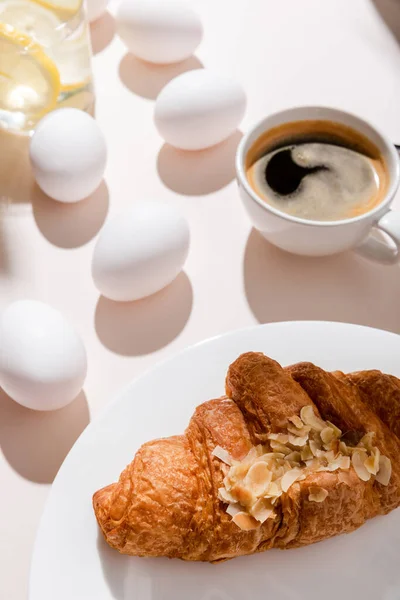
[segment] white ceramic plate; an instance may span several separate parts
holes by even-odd
[[[227,367],[241,352],[262,351],[285,365],[303,360],[312,361],[326,369],[347,371],[376,368],[400,376],[400,337],[383,331],[337,323],[300,322],[270,324],[228,334],[193,347],[158,366],[131,384],[84,432],[66,459],[53,485],[40,526],[33,558],[30,586],[30,600],[317,600],[400,600],[400,511],[373,519],[356,532],[304,548],[285,552],[275,550],[214,565],[159,559],[142,559],[123,556],[108,548],[98,530],[91,504],[93,491],[114,481],[142,443],[150,439],[183,432],[196,405],[224,393],[224,380]]]

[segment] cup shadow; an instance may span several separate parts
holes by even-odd
[[[72,403],[65,407],[56,411],[42,412],[28,409],[16,403],[0,388],[0,445],[4,456],[13,469],[26,479],[39,483],[52,483],[60,467],[66,456],[79,436],[90,422],[89,408],[85,394],[82,390]]]
[[[157,162],[158,175],[166,187],[179,194],[191,196],[208,195],[225,187],[235,179],[235,158],[237,147],[243,135],[238,130],[225,141],[211,148],[200,151],[182,151],[167,144],[163,145],[159,152]]]
[[[182,62],[170,65],[158,65],[146,62],[138,58],[131,53],[127,53],[122,59],[119,66],[119,76],[124,85],[132,92],[137,95],[147,99],[155,100],[160,92],[170,80],[188,71],[204,68],[202,64],[197,57],[192,56]]]
[[[113,40],[116,30],[115,20],[109,12],[105,12],[99,19],[90,24],[90,32],[93,54],[95,55],[103,51]]]
[[[42,234],[49,242],[58,247],[67,249],[81,247],[95,237],[105,222],[109,206],[109,197],[107,185],[103,179],[98,189],[90,196],[79,202],[68,204],[55,201],[44,194],[36,184],[32,198],[33,215],[37,225]]]
[[[95,315],[95,326],[97,334],[102,344],[114,353],[126,356],[138,356],[148,354],[158,350],[170,343],[182,332],[190,316],[193,302],[193,292],[189,277],[182,271],[174,281],[161,291],[141,300],[130,302],[115,302],[102,296],[98,300]]]
[[[294,320],[322,320],[348,322],[374,327],[400,333],[400,314],[396,300],[400,294],[400,274],[398,266],[385,266],[368,261],[353,252],[349,252],[329,257],[311,258],[292,255],[284,252],[269,244],[254,228],[248,238],[244,259],[244,279],[245,291],[249,305],[256,319],[261,323]]]
[[[400,44],[400,5],[398,0],[371,0],[373,5],[388,28],[393,34],[399,44]]]

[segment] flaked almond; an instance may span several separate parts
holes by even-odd
[[[344,441],[339,441],[339,452],[346,456],[350,456],[351,454],[351,452]]]
[[[244,480],[244,484],[251,490],[254,495],[258,497],[264,494],[272,479],[272,473],[268,466],[267,462],[261,461],[256,461],[250,468]]]
[[[355,471],[358,477],[363,481],[368,481],[371,477],[371,472],[370,474],[364,465],[365,456],[363,452],[357,451],[358,452],[353,452],[351,461]]]
[[[245,531],[253,530],[259,528],[260,524],[255,518],[248,514],[244,512],[238,512],[232,519],[235,524],[241,529]]]
[[[254,433],[255,436],[259,441],[264,442],[268,441],[268,433]]]
[[[308,437],[309,432],[310,434],[311,428],[308,426],[304,426],[300,429],[295,426],[289,424],[288,428],[288,432],[296,436],[301,437]]]
[[[231,468],[228,474],[228,478],[233,481],[235,481],[233,480],[239,481],[243,480],[247,473],[251,465],[251,464],[245,461],[243,462],[238,464],[238,465],[231,467]]]
[[[328,451],[332,450],[336,456],[339,452],[339,440],[336,438],[334,438],[330,443],[325,445],[325,447]]]
[[[233,485],[230,491],[234,499],[244,506],[247,507],[251,506],[257,499],[250,489],[249,489],[242,484],[238,483]]]
[[[364,446],[357,446],[355,447],[347,446],[348,450],[349,451],[351,455],[355,452],[360,452],[364,454],[364,458],[365,456],[366,458],[368,451]]]
[[[318,459],[314,457],[314,458],[304,461],[306,466],[310,471],[314,471],[319,470],[317,469],[321,467],[321,459]]]
[[[305,479],[305,475],[303,475],[302,471],[299,469],[294,468],[284,474],[281,483],[282,491],[286,493],[294,482],[299,481]]]
[[[374,456],[374,465],[376,473],[374,474],[377,474],[379,470],[379,463],[381,454],[379,449],[376,447],[374,447],[372,451],[372,455]]]
[[[228,504],[237,502],[230,492],[223,487],[218,489],[218,497],[224,502]]]
[[[309,426],[316,431],[321,432],[326,426],[325,422],[315,414],[314,409],[312,405],[308,405],[301,408],[300,416],[305,425]]]
[[[324,459],[329,463],[333,461],[336,457],[336,455],[334,451],[330,450],[331,451],[326,451],[324,454]]]
[[[220,446],[216,446],[211,454],[226,464],[230,466],[232,465],[232,458],[228,452]]]
[[[335,438],[339,439],[342,435],[342,431],[335,425],[331,422],[330,421],[326,421],[327,425],[333,430]]]
[[[258,459],[260,461],[270,462],[272,460],[283,459],[285,456],[285,454],[277,452],[268,452],[266,453],[261,455]]]
[[[370,451],[372,450],[373,444],[375,437],[375,432],[369,432],[363,436],[359,442],[358,446],[356,447],[363,447]]]
[[[265,495],[269,497],[271,496],[275,497],[279,497],[282,493],[281,484],[280,486],[281,482],[282,481],[278,480],[277,481],[271,482]]]
[[[230,469],[229,465],[226,464],[221,462],[220,465],[220,469],[223,475],[226,476],[228,475]]]
[[[350,468],[350,457],[341,456],[339,455],[332,460],[327,462],[329,463],[328,464],[325,470],[330,471],[335,471],[339,469],[343,469],[346,470]]]
[[[299,463],[295,466],[301,466],[298,464],[302,461],[301,455],[299,451],[294,451],[285,457],[286,461],[288,461],[291,463]]]
[[[391,476],[392,469],[390,460],[388,457],[381,455],[379,459],[379,470],[376,476],[376,480],[383,485],[386,486],[389,484]]]
[[[286,471],[284,467],[284,465],[280,466],[276,466],[273,470],[273,480],[276,480],[280,478],[284,475]]]
[[[240,512],[242,512],[242,508],[240,504],[238,503],[233,503],[229,504],[226,510],[226,513],[233,517]]]
[[[325,489],[321,487],[317,486],[310,486],[309,491],[309,495],[308,497],[309,501],[315,502],[319,503],[324,501],[328,495],[328,491]]]
[[[281,453],[285,455],[290,454],[291,450],[292,449],[290,449],[281,443],[277,441],[271,440],[270,443],[271,449],[279,453]]]
[[[287,444],[288,442],[288,436],[287,434],[279,433],[271,433],[269,434],[268,435],[268,440],[271,440],[276,441],[282,444]]]
[[[224,486],[227,491],[230,491],[234,482],[231,480],[229,476],[226,476],[223,480],[223,482]]]
[[[265,499],[261,498],[252,506],[250,511],[252,516],[259,522],[263,523],[269,518],[274,517],[275,513],[271,502]]]
[[[320,432],[320,436],[323,443],[326,445],[333,441],[335,437],[333,429],[329,426],[327,426]]]
[[[366,468],[372,475],[376,475],[378,473],[379,469],[380,452],[378,448],[376,448],[372,450],[372,454],[364,461],[364,464]]]
[[[309,446],[312,453],[314,457],[320,458],[324,456],[324,451],[320,448],[318,443],[314,440],[310,440],[309,442]]]
[[[346,456],[340,456],[337,460],[340,464],[339,468],[343,470],[347,470],[350,469],[351,463],[350,457]]]
[[[288,439],[289,437],[288,442],[292,445],[296,447],[302,447],[306,445],[308,441],[308,432],[304,437],[300,437],[292,434],[289,434]]]
[[[288,418],[289,421],[294,424],[297,429],[302,429],[304,425],[304,424],[300,417],[296,415],[293,416]]]
[[[259,452],[258,447],[252,447],[251,449],[245,458],[243,462],[252,464],[250,463],[254,462],[254,460],[258,458],[259,454]],[[260,446],[261,448],[263,447],[261,446]]]
[[[289,461],[285,461],[283,466],[284,470],[284,475],[287,472],[292,470],[293,468]]]
[[[300,452],[301,456],[301,460],[304,461],[309,460],[313,458],[313,454],[311,450],[309,445],[304,445],[306,446],[302,447]]]

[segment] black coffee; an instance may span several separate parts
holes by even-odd
[[[306,219],[321,221],[346,219],[369,211],[383,199],[386,191],[387,172],[383,159],[378,150],[369,140],[357,132],[347,127],[327,121],[302,121],[283,125],[268,132],[253,145],[248,154],[247,161],[247,177],[255,192],[270,205],[285,213]]]

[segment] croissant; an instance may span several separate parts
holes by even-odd
[[[283,368],[276,362],[260,353],[247,353],[240,356],[229,368],[226,379],[226,396],[206,402],[197,407],[185,434],[147,442],[138,451],[133,461],[125,468],[118,481],[96,492],[93,497],[94,512],[107,543],[121,553],[139,556],[164,556],[186,560],[216,562],[273,548],[288,549],[310,544],[357,529],[369,518],[387,513],[400,505],[400,467],[397,460],[400,448],[400,380],[375,370],[346,375],[340,372],[328,373],[310,363],[303,363]]]

